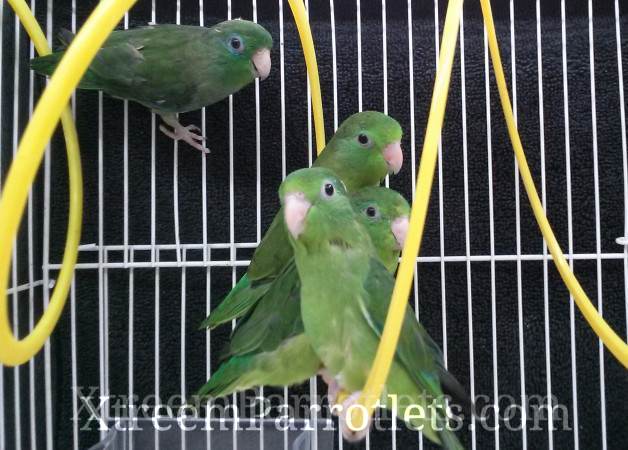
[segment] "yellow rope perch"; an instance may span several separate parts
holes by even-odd
[[[39,102],[25,131],[7,177],[0,202],[0,363],[7,365],[16,365],[26,362],[39,351],[52,332],[63,309],[71,282],[78,252],[82,217],[82,176],[77,136],[70,112],[66,106],[71,95],[98,49],[126,11],[133,5],[134,0],[103,0],[96,8],[70,46]],[[62,266],[49,306],[31,333],[19,341],[13,334],[10,326],[7,289],[11,259],[11,250],[21,219],[30,187],[33,182],[44,153],[44,149],[52,134],[58,120],[61,116],[66,137],[70,178],[70,213],[66,244]],[[24,0],[8,0],[24,25],[40,54],[50,53],[45,37]]]
[[[321,93],[317,64],[312,36],[306,11],[304,4],[301,0],[289,0],[289,2],[299,34],[303,51],[310,83],[316,140],[317,155],[321,152],[326,145]]]
[[[624,367],[628,368],[628,345],[615,333],[598,313],[571,270],[557,241],[544,211],[532,178],[513,115],[504,74],[489,0],[480,0],[487,32],[489,47],[503,111],[523,182],[537,222],[550,251],[554,262],[565,284],[569,290],[581,312],[591,327],[610,351]]]
[[[388,375],[396,349],[413,277],[416,258],[419,252],[429,202],[430,194],[437,158],[437,146],[442,127],[458,33],[463,0],[450,0],[447,11],[433,95],[417,181],[417,189],[411,212],[409,228],[385,325],[369,377],[358,401],[365,408],[353,408],[348,426],[356,426],[367,423],[363,414],[371,415],[380,397]]]

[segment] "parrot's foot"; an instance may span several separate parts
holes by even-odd
[[[204,145],[204,141],[206,141],[206,137],[196,133],[200,131],[199,127],[195,125],[184,126],[177,122],[172,123],[170,120],[166,122],[173,127],[173,130],[169,130],[166,126],[160,125],[159,129],[167,136],[174,140],[182,140],[191,146],[205,153],[209,153],[209,149]]]
[[[340,387],[338,383],[334,377],[325,369],[321,369],[319,372],[324,382],[327,384],[328,388],[327,396],[329,405],[333,405],[337,402],[338,394],[340,391]],[[333,412],[335,413],[335,409]]]
[[[339,416],[339,426],[345,440],[352,442],[357,442],[365,438],[369,431],[373,417],[369,417],[365,427],[359,429],[354,429],[349,426],[348,422],[350,419],[349,417],[355,408],[361,408],[363,413],[366,414],[365,409],[361,406],[356,404],[361,394],[361,391],[357,391],[352,394],[342,402],[342,409]],[[356,427],[362,424],[355,424]]]

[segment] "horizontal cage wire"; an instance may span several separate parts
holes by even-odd
[[[26,365],[0,370],[0,450],[88,448],[107,436],[94,415],[105,421],[142,414],[175,415],[218,366],[230,329],[201,332],[197,326],[239,279],[278,208],[277,188],[287,173],[310,164],[316,155],[307,76],[298,36],[287,1],[139,0],[118,27],[131,28],[154,22],[210,26],[231,17],[259,21],[274,38],[271,76],[214,105],[184,115],[184,123],[200,123],[211,153],[205,155],[158,133],[159,118],[140,105],[88,91],[77,91],[72,104],[80,139],[85,188],[82,245],[68,304],[48,344]],[[467,420],[457,433],[466,448],[621,449],[628,439],[628,394],[624,369],[604,348],[575,307],[553,264],[521,188],[496,89],[478,2],[466,2],[464,9],[431,202],[410,305],[442,349],[448,369],[458,377],[485,416]],[[496,25],[515,112],[526,152],[549,219],[579,281],[610,325],[625,338],[628,326],[628,250],[615,240],[628,235],[628,179],[623,66],[628,49],[626,8],[618,1],[512,0],[493,3]],[[317,52],[328,138],[347,116],[361,110],[380,110],[399,120],[403,128],[404,169],[385,182],[411,200],[428,116],[446,1],[313,1],[306,2]],[[68,203],[67,169],[63,138],[56,132],[31,193],[14,252],[9,294],[13,332],[24,337],[42,315],[60,266],[65,238]],[[1,2],[0,42],[0,183],[4,181],[20,137],[46,82],[28,69],[34,49],[9,6]],[[251,416],[246,402],[261,396],[285,405],[306,398],[294,407],[300,419],[329,417],[315,409],[326,390],[320,379],[299,386],[249,391],[224,400],[241,407],[230,411],[231,432],[228,444],[212,445],[211,433],[152,434],[151,448],[290,448],[290,430],[237,431]],[[78,30],[98,1],[29,0],[51,44],[60,28]],[[437,448],[432,443],[384,412],[379,423],[356,448]],[[349,444],[319,428],[313,435],[312,448],[344,448]]]

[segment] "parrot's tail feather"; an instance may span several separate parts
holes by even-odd
[[[61,47],[64,51],[70,45],[73,40],[75,36],[76,35],[69,30],[64,28],[61,28],[57,36],[58,39],[61,44]]]
[[[464,450],[464,447],[459,440],[454,431],[446,427],[445,426],[443,430],[439,431],[439,436],[443,449],[448,450]]]
[[[244,390],[253,386],[248,386],[245,376],[249,373],[252,363],[252,358],[249,356],[242,356],[233,358],[221,365],[219,369],[214,373],[204,386],[200,388],[196,395],[203,397],[217,398],[226,396],[240,390]]]
[[[220,304],[201,324],[200,328],[203,329],[207,328],[212,329],[220,325],[242,316],[267,292],[270,287],[271,283],[266,283],[258,286],[252,287],[247,276],[248,275],[244,275]]]
[[[472,400],[458,380],[450,373],[444,370],[439,374],[439,378],[443,392],[451,397],[452,402],[460,406],[463,412],[470,415],[476,415],[475,406]]]
[[[41,75],[51,76],[54,72],[65,52],[61,51],[40,57],[37,57],[30,60],[30,68]],[[88,68],[78,86],[79,89],[83,89],[98,90],[102,89],[101,83],[99,83],[94,73]]]
[[[52,53],[44,56],[31,59],[30,64],[30,68],[36,72],[40,74],[49,76],[52,75],[62,56],[62,53]]]

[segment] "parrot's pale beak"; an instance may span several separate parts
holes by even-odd
[[[310,202],[306,200],[304,194],[301,192],[294,192],[286,195],[284,199],[284,217],[286,225],[289,231],[296,240],[303,231],[305,223],[305,218],[309,209],[311,206]]]
[[[387,163],[389,173],[396,175],[401,169],[403,162],[403,153],[401,147],[400,142],[394,142],[389,144],[384,148],[383,155],[384,158]]]
[[[259,77],[262,81],[266,79],[269,75],[271,67],[270,49],[263,48],[258,50],[252,55],[251,60],[257,77]]]
[[[403,248],[407,234],[409,226],[409,220],[407,216],[403,216],[397,218],[392,222],[391,227],[393,235],[394,235],[400,250]]]

